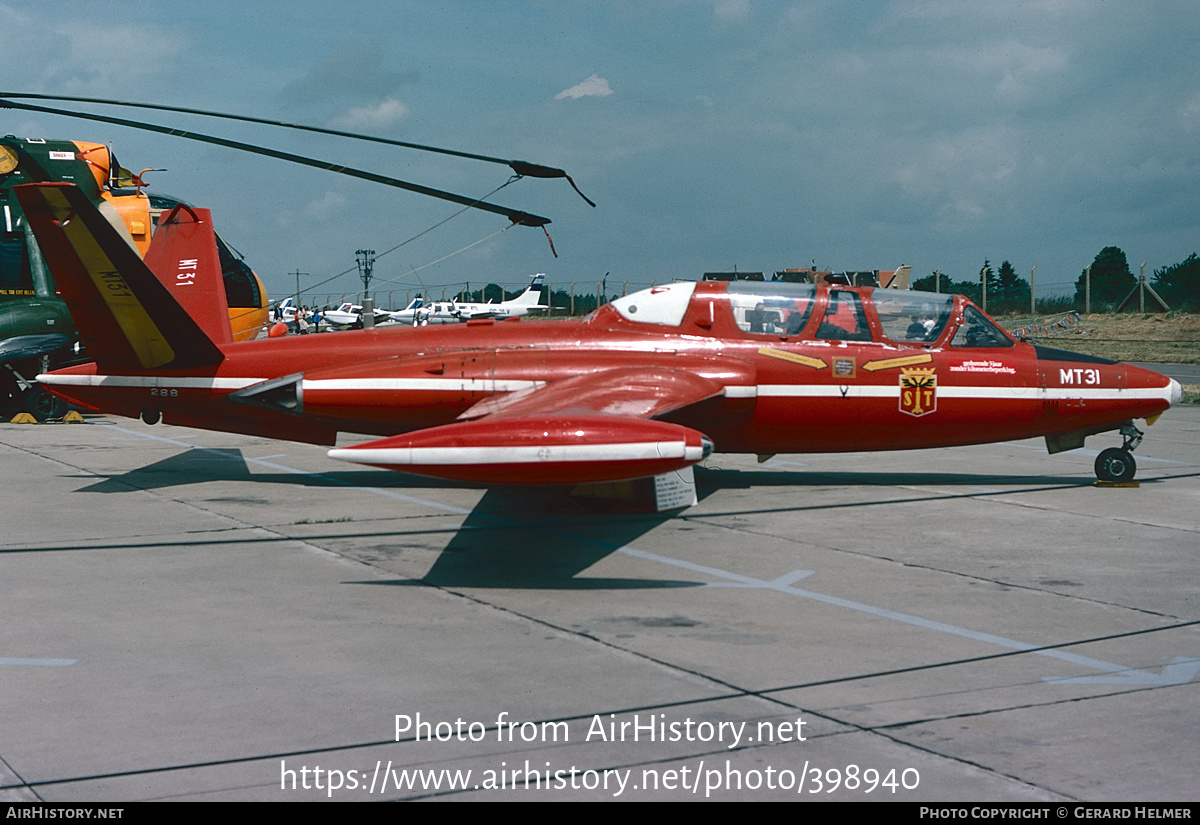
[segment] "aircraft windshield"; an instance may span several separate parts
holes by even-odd
[[[812,312],[815,301],[816,288],[810,284],[800,284],[769,282],[736,281],[728,283],[727,292],[735,321],[742,331],[755,334],[784,335],[795,335],[804,328]]]
[[[1014,346],[1014,342],[997,327],[990,319],[974,306],[968,305],[963,312],[963,321],[951,342],[952,347],[1001,348]]]
[[[815,338],[822,339],[860,341],[871,341],[871,332],[865,317],[860,297],[854,292],[834,289],[830,291],[828,304]]]
[[[918,344],[933,342],[940,336],[950,316],[953,304],[953,295],[877,289],[872,292],[873,302],[885,337],[893,342]]]

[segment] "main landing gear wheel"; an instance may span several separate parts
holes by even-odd
[[[1095,471],[1097,476],[1101,481],[1122,483],[1132,481],[1136,473],[1136,463],[1131,453],[1121,448],[1107,448],[1098,455],[1095,464]]]
[[[33,415],[38,421],[44,421],[50,419],[62,418],[68,411],[68,406],[66,402],[39,385],[34,385],[26,396],[24,403],[27,411]]]

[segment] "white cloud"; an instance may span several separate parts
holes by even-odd
[[[330,124],[337,128],[352,130],[384,130],[398,124],[408,113],[407,107],[392,96],[375,105],[351,108],[331,119]]]
[[[104,15],[84,21],[72,16],[50,14],[43,18],[20,11],[0,2],[0,31],[4,32],[4,49],[0,50],[7,86],[25,91],[117,97],[116,90],[131,83],[130,54],[137,54],[136,86],[144,93],[154,80],[169,78],[177,72],[180,55],[188,53],[191,44],[180,29],[128,22],[107,23]]]
[[[323,220],[331,217],[344,210],[349,202],[345,196],[332,191],[326,191],[322,197],[307,204],[303,209],[304,214],[308,217],[315,220]]]
[[[714,18],[723,23],[743,23],[750,17],[750,5],[749,0],[714,0],[713,4]]]
[[[584,97],[605,97],[613,94],[607,80],[594,74],[584,81],[559,93],[554,99],[559,100],[567,98],[576,99]]]
[[[1196,93],[1182,106],[1182,113],[1185,120],[1197,119],[1200,120],[1200,93]]]

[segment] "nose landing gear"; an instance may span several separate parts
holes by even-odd
[[[1144,434],[1130,423],[1126,423],[1120,430],[1124,443],[1121,448],[1108,448],[1100,452],[1095,463],[1095,472],[1099,481],[1104,482],[1122,484],[1132,482],[1136,473],[1136,464],[1132,453],[1141,442]]]

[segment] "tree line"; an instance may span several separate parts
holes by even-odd
[[[1029,281],[1018,275],[1009,261],[1005,259],[995,271],[986,258],[978,278],[970,281],[956,281],[944,274],[935,273],[912,282],[911,287],[916,290],[936,291],[940,279],[940,292],[963,294],[976,303],[983,304],[983,285],[987,284],[987,303],[989,312],[1023,312],[1029,310],[1031,287]],[[1139,281],[1131,271],[1125,254],[1119,247],[1109,246],[1099,252],[1090,266],[1090,300],[1093,308],[1115,307],[1127,297]],[[1200,259],[1195,252],[1183,261],[1155,270],[1148,282],[1173,310],[1200,311]],[[1073,303],[1075,309],[1083,309],[1086,301],[1088,271],[1085,267],[1078,278]]]

